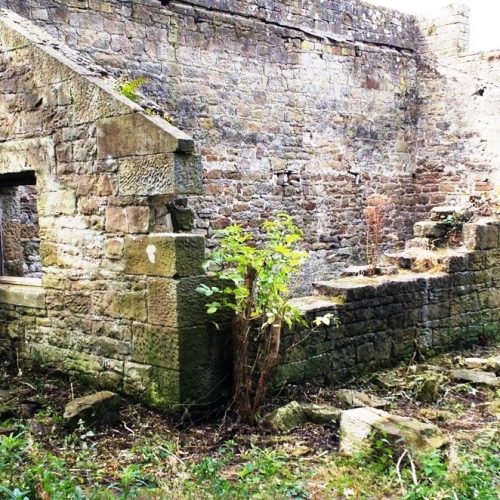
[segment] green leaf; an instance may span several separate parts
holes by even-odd
[[[197,293],[208,297],[213,295],[215,293],[214,292],[211,288],[204,284],[200,285],[195,289]]]

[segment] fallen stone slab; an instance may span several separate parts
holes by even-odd
[[[301,404],[294,400],[286,405],[275,410],[264,417],[261,422],[263,426],[277,433],[286,433],[296,428],[309,423],[324,425],[337,425],[341,412],[341,410],[330,405],[322,404],[311,404],[307,403]]]
[[[364,407],[381,408],[387,407],[389,403],[387,400],[360,391],[344,389],[346,390],[341,390],[336,393],[340,403],[340,406],[345,409]]]
[[[302,407],[306,417],[306,421],[314,424],[325,425],[331,424],[332,425],[337,425],[341,414],[341,410],[337,408],[330,405],[324,404],[303,404]]]
[[[475,370],[461,369],[460,369],[450,371],[450,376],[452,380],[463,382],[467,382],[472,384],[485,385],[495,387],[500,386],[500,379],[495,373]]]
[[[277,433],[285,433],[305,423],[306,421],[306,415],[301,405],[297,401],[293,401],[281,407],[266,415],[261,422],[264,427],[268,428]]]
[[[500,373],[500,356],[495,356],[493,357],[485,358],[475,357],[471,357],[463,359],[463,365],[468,369],[476,369],[489,370],[493,371],[497,374]]]
[[[372,442],[379,434],[388,440],[388,446],[406,449],[415,456],[441,447],[448,443],[448,439],[437,426],[419,421],[415,419],[393,415],[380,409],[370,408],[358,408],[343,411],[340,418],[340,452],[351,457],[358,453],[367,451],[371,448]]]
[[[78,398],[71,401],[66,405],[63,417],[67,427],[76,427],[80,421],[89,426],[100,426],[115,423],[119,418],[119,412],[122,402],[120,397],[115,393],[108,391],[102,391],[97,393]]]

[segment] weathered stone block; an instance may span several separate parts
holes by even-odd
[[[205,307],[205,301],[201,295],[195,291],[202,282],[206,282],[206,277],[199,276],[191,278],[184,278],[179,280],[167,279],[150,279],[148,282],[148,319],[151,323],[170,327],[195,326],[204,324],[208,319]]]
[[[72,215],[75,213],[76,205],[76,196],[74,192],[69,190],[60,190],[62,191],[42,192],[38,194],[38,202],[39,214],[42,216],[67,215]]]
[[[34,286],[17,285],[0,283],[0,303],[40,309],[45,309],[45,291],[42,287]]]
[[[468,223],[463,225],[463,234],[464,244],[468,249],[473,250],[479,250],[487,248],[487,225],[480,225],[472,223]]]
[[[169,277],[180,276],[187,276],[201,274],[202,270],[201,266],[204,258],[204,238],[199,235],[162,233],[139,237],[126,237],[124,247],[125,272],[129,274]]]
[[[96,297],[97,302],[93,306],[97,313],[102,315],[119,319],[128,319],[136,321],[146,321],[147,317],[146,292],[142,291],[110,291],[104,296],[100,296]]]
[[[131,362],[125,362],[124,373],[124,384],[123,388],[125,393],[156,406],[173,408],[181,401],[180,386],[180,375],[178,371],[167,369]]]
[[[121,238],[113,238],[105,241],[104,246],[104,252],[106,257],[110,259],[119,259],[123,256],[124,240]]]
[[[116,206],[109,206],[106,210],[106,230],[110,232],[117,232],[133,234],[141,233],[145,233],[149,230],[150,216],[150,209],[146,206],[128,206],[124,207]]]
[[[179,362],[179,335],[181,335],[177,329],[148,325],[134,327],[133,340],[133,350],[132,361],[155,366],[177,370],[181,368]]]
[[[134,195],[147,196],[177,194],[196,194],[202,192],[202,171],[200,163],[192,155],[185,157],[171,153],[169,154],[146,155],[125,158],[119,161],[119,187],[121,195]]]
[[[448,229],[447,225],[443,223],[434,221],[423,221],[415,223],[414,228],[414,235],[417,237],[436,238],[440,238],[444,237]]]
[[[141,113],[135,113],[101,120],[97,124],[97,131],[98,159],[120,158],[167,153],[179,151],[189,152],[193,150],[193,142],[191,138],[165,121],[153,116],[147,116]]]

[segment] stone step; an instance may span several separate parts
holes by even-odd
[[[405,249],[409,250],[412,249],[416,249],[433,250],[433,245],[429,238],[420,237],[416,237],[409,240],[408,239],[405,243]]]
[[[416,272],[425,272],[433,269],[445,271],[455,271],[466,268],[467,262],[467,254],[464,250],[446,249],[430,250],[417,247],[412,247],[400,252],[390,253],[384,255],[384,261],[391,265],[396,266],[404,270],[410,270]]]
[[[463,211],[463,207],[449,205],[451,206],[438,206],[431,209],[430,214],[430,220],[435,221],[440,221],[445,220],[449,217],[456,213],[459,213]]]
[[[398,273],[398,269],[396,266],[388,265],[382,265],[374,267],[366,265],[353,266],[348,267],[341,272],[341,277],[362,276],[369,276],[392,275]]]
[[[367,277],[361,276],[341,278],[317,282],[313,284],[317,299],[324,300],[328,298],[335,300],[341,305],[366,298],[372,298],[377,295],[376,289],[384,288],[383,294],[389,295],[399,293],[401,286],[410,283],[437,276],[439,275],[435,273],[416,272],[407,271],[394,275]]]
[[[439,239],[444,237],[450,228],[449,225],[441,221],[424,220],[414,224],[414,235],[421,238],[423,237],[431,239]]]
[[[340,305],[342,305],[343,301],[335,297],[327,296],[316,295],[312,296],[307,296],[294,298],[289,300],[289,304],[297,308],[304,314],[312,313],[315,312],[326,311],[334,309]]]

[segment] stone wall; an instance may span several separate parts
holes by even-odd
[[[116,92],[99,78],[97,71],[78,66],[79,56],[50,38],[28,22],[7,11],[0,11],[0,184],[34,173],[36,181],[42,279],[0,277],[0,348],[4,354],[17,355],[19,363],[30,363],[84,376],[103,386],[108,386],[152,402],[165,405],[208,398],[217,381],[213,376],[221,366],[211,361],[217,336],[208,332],[202,303],[193,298],[195,286],[201,281],[205,244],[202,235],[174,232],[167,212],[178,196],[200,192],[201,172],[191,138],[161,119],[144,113],[142,109]],[[28,218],[15,221],[20,231],[28,231],[30,195],[25,187],[22,198],[15,196],[17,213]],[[20,244],[20,238],[7,237],[7,244]]]
[[[307,291],[312,280],[328,277],[348,264],[362,259],[363,211],[366,197],[374,192],[387,193],[394,202],[385,228],[387,248],[397,244],[411,233],[414,201],[415,133],[418,116],[415,43],[416,27],[413,17],[353,1],[321,2],[276,0],[264,3],[240,1],[172,1],[162,6],[158,0],[108,1],[1,0],[3,4],[29,18],[91,60],[104,66],[114,77],[131,78],[144,74],[149,80],[143,89],[146,96],[164,108],[171,121],[192,135],[203,162],[204,194],[190,199],[196,231],[208,236],[207,245],[213,246],[212,232],[234,221],[253,226],[274,213],[288,211],[306,231],[307,246],[312,253],[298,292]]]
[[[422,19],[419,24],[418,63],[420,107],[417,137],[419,141],[416,156],[416,170],[415,197],[417,218],[421,218],[427,213],[429,200],[442,204],[464,205],[470,197],[489,196],[500,184],[500,148],[497,138],[500,132],[499,114],[500,110],[500,87],[498,83],[500,72],[500,60],[496,51],[471,54],[466,52],[468,41],[468,10],[462,6],[448,6],[432,18]]]
[[[16,281],[0,277],[0,348],[24,361],[79,374],[152,403],[207,402],[217,398],[228,373],[224,365],[223,334],[213,331],[195,287],[205,279],[200,268],[207,247],[215,246],[214,231],[236,221],[252,228],[277,212],[288,211],[306,232],[306,247],[312,253],[295,293],[305,295],[317,281],[338,275],[345,266],[363,259],[363,210],[371,193],[386,194],[392,202],[383,229],[385,250],[397,248],[411,235],[413,223],[435,205],[460,202],[472,193],[490,193],[498,176],[498,58],[494,55],[463,55],[467,18],[462,13],[430,22],[354,1],[326,2],[272,0],[264,2],[189,0],[121,0],[0,0],[0,6],[11,8],[55,36],[55,40],[9,11],[0,11],[0,180],[35,171],[42,280]],[[331,378],[397,360],[416,348],[439,348],[498,325],[498,250],[473,246],[461,262],[444,275],[401,277],[374,285],[347,287],[341,306],[333,307],[331,299],[305,297],[302,305],[312,313],[331,310],[339,314],[342,327],[311,336],[301,349],[287,353],[278,380],[298,381],[313,378]],[[140,106],[124,98],[115,88],[140,74],[147,77]]]

